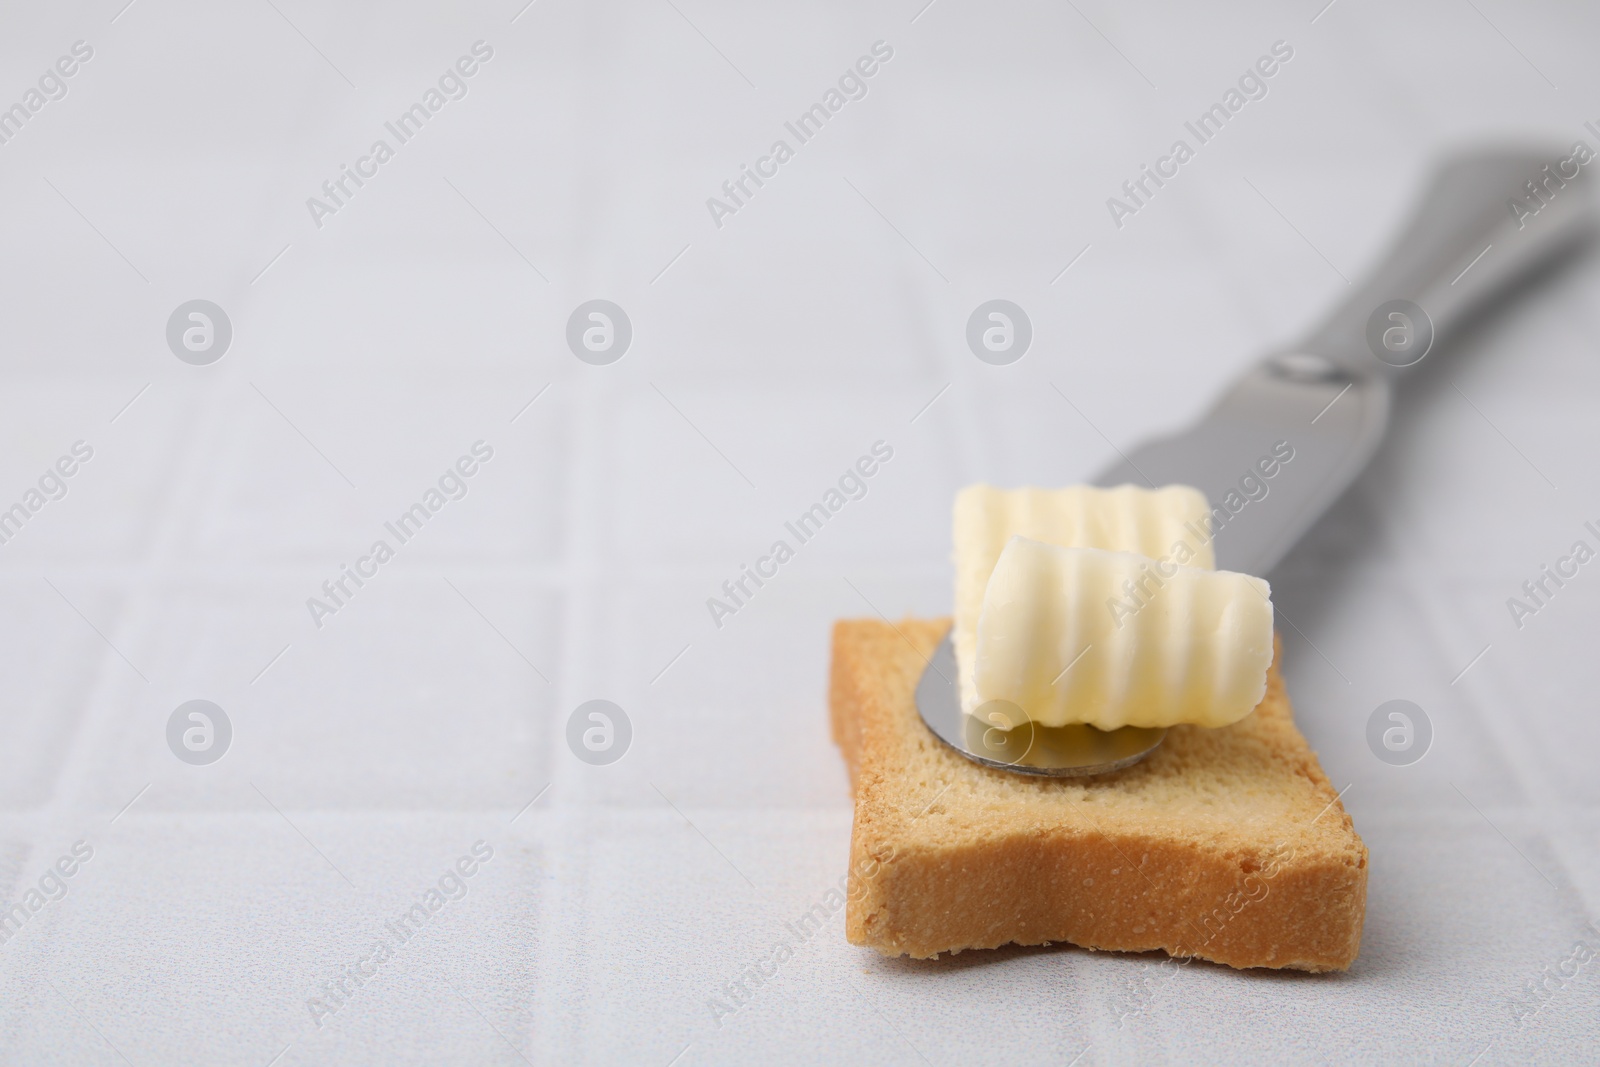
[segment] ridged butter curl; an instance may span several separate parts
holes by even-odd
[[[1083,722],[1108,730],[1124,726],[1163,727],[1187,722],[1210,727],[1226,726],[1250,713],[1264,697],[1273,650],[1273,613],[1268,582],[1248,575],[1186,566],[1140,554],[1053,545],[1013,536],[1003,549],[989,579],[977,627],[974,682],[978,704],[1001,698],[1020,706],[1034,722],[1048,727]]]
[[[1129,485],[1107,488],[1089,486],[1003,489],[981,484],[966,487],[957,494],[954,506],[955,618],[952,639],[958,665],[962,706],[970,714],[978,705],[974,676],[979,618],[990,577],[1004,548],[1014,535],[1054,545],[1136,553],[1153,559],[1170,558],[1183,565],[1207,569],[1215,568],[1210,531],[1210,509],[1202,492],[1189,486],[1173,485],[1154,490]]]

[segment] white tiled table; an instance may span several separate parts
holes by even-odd
[[[1373,853],[1363,954],[1347,976],[1244,974],[1195,963],[1164,984],[1155,958],[1016,949],[913,964],[848,946],[837,918],[731,1017],[707,1005],[843,874],[851,818],[846,776],[826,731],[827,632],[837,616],[946,612],[950,494],[965,482],[1064,484],[1088,478],[1122,446],[1193,417],[1246,362],[1305,327],[1376,254],[1438,151],[1506,135],[1569,145],[1600,112],[1592,52],[1600,15],[1580,5],[1287,6],[881,4],[759,9],[696,1],[412,6],[97,0],[4,15],[2,104],[80,39],[95,55],[0,152],[0,509],[81,438],[95,456],[0,552],[0,890],[15,902],[79,839],[94,855],[0,950],[0,1049],[8,1063],[666,1063],[1577,1062],[1595,1058],[1600,981],[1590,963],[1520,1028],[1516,1000],[1581,938],[1600,946],[1597,625],[1600,579],[1589,567],[1519,631],[1504,601],[1599,518],[1600,262],[1589,256],[1447,355],[1401,398],[1392,439],[1366,476],[1273,576],[1299,718]],[[1119,231],[1104,202],[1280,38],[1296,52],[1255,101]],[[854,501],[719,630],[704,603],[880,438],[895,454]],[[304,203],[480,38],[494,57],[338,214],[316,228]],[[704,205],[879,39],[895,49],[868,87],[719,229]],[[319,630],[304,605],[478,439],[495,458]],[[308,1005],[479,839],[495,856],[332,1014]],[[1037,337],[1021,363],[990,368],[965,350],[965,317],[996,295],[1026,307]],[[1436,738],[1421,763],[1390,768],[1366,749],[1367,715],[1396,696],[1426,709]],[[568,314],[596,296],[624,306],[636,334],[620,363],[580,364],[562,341]],[[167,315],[196,296],[225,308],[235,337],[220,363],[190,367],[166,350]],[[620,763],[589,767],[567,749],[567,715],[593,697],[625,708],[634,738]],[[199,697],[225,708],[235,736],[217,764],[180,763],[164,740],[172,709]]]

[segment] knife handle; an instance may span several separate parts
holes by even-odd
[[[1388,374],[1425,356],[1435,340],[1454,332],[1467,317],[1514,282],[1586,238],[1596,228],[1592,170],[1600,166],[1600,158],[1582,142],[1565,153],[1502,152],[1465,155],[1446,161],[1435,173],[1403,233],[1351,295],[1294,351],[1324,357],[1356,372]],[[1410,301],[1426,314],[1419,319],[1409,309],[1393,307],[1392,301]]]

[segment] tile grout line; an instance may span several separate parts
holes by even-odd
[[[1584,854],[1563,813],[1565,806],[1547,784],[1544,761],[1523,731],[1506,728],[1492,710],[1494,706],[1511,707],[1492,671],[1482,673],[1482,668],[1455,684],[1444,688],[1467,704],[1509,767],[1516,788],[1528,799],[1524,807],[1542,838],[1549,844],[1569,888],[1590,916],[1600,909],[1600,900],[1590,899],[1571,857]],[[1440,596],[1452,594],[1432,593],[1422,587],[1416,567],[1425,564],[1421,554],[1401,545],[1409,566],[1400,568],[1400,580],[1406,585],[1409,599],[1418,605],[1440,653],[1441,682],[1454,665],[1444,659],[1450,647],[1477,648],[1481,641],[1491,644],[1501,639],[1491,634],[1471,634]],[[1473,692],[1481,688],[1494,695],[1486,699]]]
[[[570,801],[586,800],[583,771],[588,769],[566,751],[565,719],[579,703],[592,697],[614,698],[622,694],[579,692],[578,679],[604,675],[586,668],[599,665],[602,616],[599,539],[605,535],[603,481],[608,398],[617,395],[604,368],[586,368],[569,395],[574,398],[563,432],[568,447],[565,495],[566,521],[559,556],[568,575],[558,617],[562,618],[560,655],[554,658],[555,681],[551,720],[543,731],[551,786],[543,803],[549,816],[546,844],[554,862],[573,867],[572,876],[555,880],[542,906],[550,929],[575,936],[556,937],[538,970],[543,988],[556,989],[577,980],[585,997],[591,993],[592,972],[582,951],[588,914],[582,894],[592,853],[577,827],[590,816]],[[558,1013],[560,1036],[546,1035],[547,1046],[562,1048],[583,1047],[584,1039],[580,1021],[565,1013]]]
[[[84,708],[65,745],[46,800],[34,810],[17,813],[17,827],[29,850],[19,891],[28,871],[37,871],[40,857],[48,857],[81,837],[94,847],[125,830],[113,824],[146,797],[152,783],[146,783],[128,803],[121,795],[110,800],[104,816],[93,808],[97,797],[99,758],[105,751],[104,739],[114,735],[109,728],[123,711],[124,694],[133,693],[132,684],[143,690],[159,689],[159,683],[131,683],[115,651],[98,643],[90,665],[93,679],[81,696]],[[171,560],[172,529],[181,525],[172,516],[181,510],[179,500],[202,450],[187,446],[202,438],[203,431],[195,417],[178,420],[189,429],[170,446],[179,457],[179,469],[167,492],[152,506],[145,525],[134,535],[141,547],[132,565],[123,564],[93,581],[95,590],[112,593],[117,613],[101,623],[123,648],[133,645],[128,635],[142,632],[136,624],[150,600],[127,572],[145,562]],[[181,397],[192,417],[200,405],[196,394],[186,389]]]
[[[70,813],[92,814],[99,783],[97,759],[104,753],[104,739],[113,735],[109,727],[124,711],[125,693],[133,692],[118,674],[115,654],[103,649],[100,675],[84,698],[86,708],[61,759],[48,804],[39,810],[45,821],[59,821]],[[180,518],[204,460],[205,450],[192,446],[207,437],[211,421],[205,416],[204,394],[222,392],[219,387],[179,387],[190,417],[180,420],[189,429],[171,445],[179,466],[168,490],[152,507],[138,535],[143,542],[132,567],[152,564],[169,571],[179,558],[174,545],[184,526]],[[96,589],[112,591],[117,601],[117,612],[105,627],[121,647],[133,647],[130,657],[141,652],[129,635],[149,634],[154,628],[138,625],[149,618],[151,599],[148,589],[124,576],[107,575],[96,579]],[[139,683],[153,695],[161,691],[161,678],[150,655],[142,655],[154,676],[149,684]],[[91,830],[101,828],[92,817],[85,825]],[[125,798],[113,798],[112,805],[120,805]],[[46,848],[54,847],[54,840],[45,843]]]

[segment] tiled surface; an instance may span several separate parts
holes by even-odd
[[[844,874],[851,806],[824,708],[829,626],[838,616],[942,614],[949,604],[948,501],[965,482],[1062,484],[1086,478],[1142,436],[1192,419],[1237,369],[1305,327],[1381,249],[1438,151],[1493,136],[1571,144],[1600,97],[1589,49],[1600,20],[1582,5],[1112,5],[841,4],[784,9],[695,2],[213,5],[88,0],[4,15],[2,104],[80,38],[96,54],[0,153],[0,508],[81,440],[95,455],[0,551],[0,889],[19,902],[78,841],[94,854],[0,951],[0,1061],[20,1063],[969,1063],[1266,1062],[1567,1063],[1593,1059],[1600,980],[1590,962],[1519,1025],[1526,988],[1600,935],[1600,732],[1593,726],[1598,561],[1518,628],[1505,602],[1600,517],[1596,473],[1600,262],[1592,253],[1414,377],[1374,466],[1272,576],[1299,718],[1373,852],[1362,957],[1347,976],[1262,975],[1068,950],[1006,950],[914,964],[849,947],[837,916],[736,1011],[719,1010],[726,983],[773,949]],[[1104,200],[1278,38],[1296,54],[1250,106],[1120,231]],[[480,38],[494,59],[319,230],[304,202]],[[719,229],[704,203],[881,38],[895,54],[835,119]],[[879,440],[895,450],[866,488],[720,627],[706,605]],[[495,456],[320,627],[306,605],[479,440]],[[327,987],[480,839],[495,857],[333,1012]],[[972,307],[1000,295],[1029,310],[1035,347],[1005,369],[973,360],[962,333]],[[225,307],[236,335],[224,360],[198,368],[172,358],[162,332],[173,307],[198,296]],[[562,340],[571,309],[600,296],[628,309],[634,346],[610,367],[580,364]],[[1422,762],[1391,768],[1366,748],[1367,716],[1394,697],[1422,705],[1436,733]],[[167,717],[196,697],[222,705],[235,731],[224,759],[191,767],[167,748]],[[591,767],[568,749],[567,715],[592,698],[623,706],[634,736],[621,762]]]

